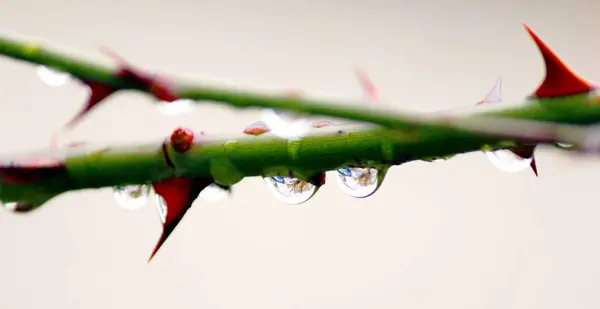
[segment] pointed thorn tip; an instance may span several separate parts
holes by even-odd
[[[525,28],[536,44],[543,58],[545,65],[546,75],[542,83],[534,93],[533,96],[539,98],[547,98],[583,94],[594,90],[596,86],[578,75],[569,68],[558,56],[529,26],[525,24]]]

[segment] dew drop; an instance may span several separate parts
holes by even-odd
[[[569,143],[563,143],[559,142],[555,144],[560,148],[566,149],[570,149],[574,147],[574,145]]]
[[[145,185],[135,185],[117,186],[113,188],[114,197],[118,205],[125,209],[130,210],[135,210],[139,209],[145,205],[151,192],[151,186],[143,184]]]
[[[230,192],[216,184],[213,183],[201,191],[199,195],[199,198],[205,201],[212,202],[217,202],[221,201],[225,199],[229,196]]]
[[[173,116],[185,114],[191,112],[193,109],[194,101],[189,99],[179,99],[172,102],[160,102],[158,105],[159,112],[164,115]]]
[[[486,151],[485,153],[490,162],[497,168],[505,172],[510,172],[512,173],[521,171],[525,169],[529,168],[533,158],[522,158],[510,151],[511,150],[502,149],[500,150],[490,151]]]
[[[263,178],[268,188],[276,198],[285,203],[291,205],[299,205],[311,199],[317,191],[318,187],[308,182],[294,178],[277,176]]]
[[[16,202],[10,202],[6,203],[0,202],[0,205],[7,210],[12,212],[19,213],[24,213],[29,212],[35,209],[35,208],[32,204]]]
[[[364,198],[369,196],[376,192],[379,187],[379,182],[378,175],[379,171],[375,168],[343,168],[337,170],[338,178],[338,183],[343,192],[355,198]]]
[[[155,202],[160,221],[163,225],[166,221],[167,213],[168,211],[167,204],[164,198],[158,194],[155,194]]]
[[[39,78],[45,83],[50,86],[55,87],[62,86],[66,84],[70,79],[70,74],[51,69],[45,66],[38,66],[36,72]]]

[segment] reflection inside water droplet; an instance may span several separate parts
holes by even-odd
[[[146,204],[152,188],[148,185],[127,185],[125,186],[117,186],[113,188],[114,197],[118,205],[125,209],[130,210],[136,210],[142,208]]]
[[[39,78],[45,83],[50,86],[55,87],[65,85],[69,80],[71,76],[67,73],[62,72],[52,69],[45,66],[38,66],[36,72]]]
[[[313,197],[317,190],[317,186],[305,181],[294,178],[279,176],[275,176],[271,177],[263,177],[268,189],[272,192],[275,197],[286,204],[295,205],[303,203]]]
[[[185,114],[191,112],[193,109],[194,101],[189,99],[179,99],[172,102],[160,102],[158,105],[159,112],[164,115],[172,116]]]
[[[486,151],[485,153],[490,162],[497,168],[503,171],[508,172],[518,172],[528,168],[532,162],[532,158],[522,158],[509,150],[503,149],[502,150]]]
[[[167,205],[167,204],[164,198],[158,194],[155,194],[155,202],[160,221],[163,225],[165,223],[168,210]]]
[[[362,198],[372,195],[378,188],[379,182],[378,175],[379,171],[375,168],[343,168],[337,170],[338,178],[338,182],[343,192],[353,197]]]

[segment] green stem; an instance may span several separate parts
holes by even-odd
[[[204,101],[213,101],[237,107],[263,107],[372,123],[379,126],[341,125],[322,128],[295,142],[264,136],[257,137],[240,134],[232,137],[200,136],[189,153],[181,154],[169,148],[169,158],[176,167],[167,166],[161,142],[100,149],[86,152],[76,148],[68,148],[64,158],[66,172],[32,184],[13,184],[3,181],[0,187],[0,200],[28,202],[38,206],[58,194],[75,190],[109,187],[118,185],[147,183],[178,176],[209,176],[224,184],[234,184],[246,177],[285,174],[289,168],[305,175],[331,170],[356,163],[385,166],[434,157],[441,157],[479,150],[490,144],[496,149],[506,147],[513,141],[544,142],[575,142],[583,136],[578,128],[575,134],[557,134],[562,127],[549,122],[586,125],[600,121],[600,105],[594,96],[582,95],[540,100],[526,100],[523,105],[448,119],[446,114],[410,114],[357,106],[358,104],[306,99],[213,87],[177,84],[175,90],[180,97]],[[131,82],[117,76],[114,69],[82,60],[33,44],[0,37],[0,54],[16,59],[49,67],[66,72],[82,80],[103,82],[122,90],[150,91],[136,83]],[[516,127],[531,130],[538,135],[525,134],[498,116],[522,121]],[[491,129],[485,126],[495,121]]]
[[[174,92],[180,97],[194,100],[198,103],[209,101],[228,105],[239,108],[248,108],[253,107],[285,110],[299,113],[326,116],[376,124],[389,128],[404,129],[423,123],[422,115],[414,113],[401,112],[368,106],[359,102],[348,102],[314,99],[293,98],[284,94],[278,95],[218,87],[179,82],[172,85]],[[69,74],[82,80],[103,82],[120,90],[134,90],[149,93],[149,89],[139,84],[117,76],[115,69],[91,61],[79,59],[69,54],[45,47],[38,43],[21,41],[6,37],[0,37],[0,54],[15,59],[35,64],[43,65]],[[593,111],[591,115],[580,108],[587,107],[589,98],[581,96],[552,99],[551,105],[578,106],[580,110],[551,115],[547,110],[540,109],[537,105],[542,102],[527,100],[523,103],[531,105],[523,108],[504,110],[489,114],[494,115],[551,121],[561,121],[584,124],[600,120]]]

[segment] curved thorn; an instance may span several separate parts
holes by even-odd
[[[541,84],[532,96],[539,98],[547,98],[574,95],[586,93],[594,90],[596,86],[577,74],[569,68],[547,44],[526,24],[523,25],[538,47],[543,57],[546,71],[546,76]]]

